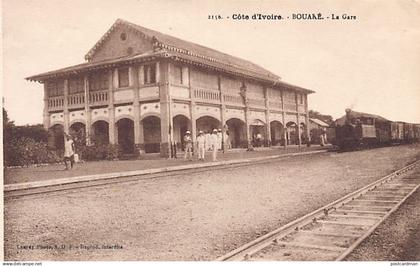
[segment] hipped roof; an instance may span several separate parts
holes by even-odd
[[[329,127],[329,124],[328,124],[321,120],[316,118],[309,118],[309,120],[316,124],[320,125],[318,126]]]
[[[25,79],[33,81],[42,81],[60,76],[64,76],[92,70],[106,68],[118,64],[129,63],[162,57],[183,61],[187,63],[212,68],[215,70],[227,72],[236,75],[240,75],[272,83],[275,86],[279,86],[308,93],[313,93],[313,91],[280,81],[280,77],[265,69],[249,61],[200,45],[190,42],[165,34],[119,19],[113,25],[90,50],[85,56],[85,59],[90,61],[95,53],[109,37],[111,32],[119,25],[123,25],[131,28],[143,34],[148,38],[152,40],[155,48],[155,52],[151,51],[146,53],[134,55],[94,62],[89,62],[76,65],[28,77]]]

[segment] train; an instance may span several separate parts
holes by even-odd
[[[350,109],[346,109],[346,114],[335,121],[335,144],[341,150],[348,150],[361,149],[381,146],[394,145],[406,143],[411,143],[420,142],[420,124],[416,124],[397,121],[391,121],[381,116],[354,111]]]

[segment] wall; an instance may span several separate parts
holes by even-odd
[[[129,55],[128,50],[131,46],[132,52],[131,54],[135,54],[142,53],[153,50],[152,41],[148,40],[143,37],[138,33],[131,29],[121,26],[117,26],[111,33],[108,37],[108,39],[103,42],[99,48],[94,54],[91,61],[100,61],[105,59],[116,58]],[[122,33],[126,33],[126,40],[122,41],[120,37]]]

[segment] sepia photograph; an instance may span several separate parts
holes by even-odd
[[[48,262],[208,261],[309,262],[382,262],[386,265],[420,265],[420,1],[416,0],[278,0],[235,0],[231,1],[155,0],[2,0],[2,60],[3,256],[4,266],[28,261],[38,266]]]

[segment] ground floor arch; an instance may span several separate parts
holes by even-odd
[[[161,134],[161,121],[159,117],[155,116],[149,116],[144,118],[143,118],[140,123],[141,123],[141,127],[143,128],[143,141],[144,149],[145,153],[156,153],[160,152]]]
[[[63,125],[59,124],[56,124],[54,125],[48,129],[48,147],[55,150],[64,150],[64,129]]]
[[[92,144],[97,145],[105,145],[109,144],[109,123],[103,120],[99,120],[95,122],[94,122],[91,127],[92,128],[91,133],[91,140]]]
[[[116,124],[117,125],[118,139],[118,144],[120,149],[123,154],[133,154],[134,152],[134,121],[128,118],[123,118],[119,120],[118,120]]]
[[[284,127],[282,123],[278,121],[271,121],[270,124],[270,131],[271,135],[270,137],[271,141],[271,145],[275,146],[278,145],[284,145]]]
[[[232,118],[226,121],[227,129],[227,136],[226,143],[228,148],[243,148],[247,147],[246,130],[246,123],[241,120],[237,118]]]
[[[210,133],[214,130],[212,129],[221,129],[221,122],[215,118],[210,116],[202,116],[196,120],[196,124],[197,132],[202,131],[205,133]]]
[[[182,115],[176,115],[173,119],[173,138],[177,148],[177,150],[183,150],[184,148],[184,143],[183,138],[185,135],[187,130],[191,131],[191,121],[186,116]]]
[[[299,140],[297,124],[294,122],[288,122],[286,125],[286,133],[288,145],[297,145],[299,144]]]
[[[253,147],[259,147],[263,146],[267,144],[267,138],[266,134],[267,132],[266,128],[266,124],[262,121],[258,119],[255,119],[251,122],[250,127],[250,134],[252,142]]]
[[[86,145],[86,126],[84,123],[80,122],[76,122],[72,124],[69,129],[69,135],[71,135],[75,144],[76,148],[81,147]]]

